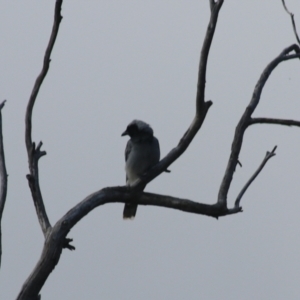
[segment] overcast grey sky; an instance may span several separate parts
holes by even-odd
[[[124,151],[127,139],[120,137],[128,123],[136,118],[150,123],[160,143],[162,156],[175,146],[189,125],[194,114],[197,73],[200,50],[210,14],[208,1],[91,1],[64,1],[62,13],[63,19],[52,57],[51,67],[37,99],[33,115],[33,139],[37,142],[42,140],[48,155],[40,160],[41,188],[49,217],[52,224],[87,195],[106,186],[124,185]],[[266,151],[278,145],[277,155],[273,157],[242,199],[243,213],[215,220],[211,218],[158,207],[139,207],[135,221],[122,221],[123,204],[110,204],[97,208],[76,225],[68,236],[74,238],[75,252],[64,250],[59,263],[41,291],[43,300],[58,299],[158,299],[242,299],[300,299],[299,218],[300,129],[275,126],[256,125],[247,130],[240,157],[243,167],[237,168],[228,199],[230,207],[244,184],[262,161]],[[221,11],[208,62],[206,98],[214,102],[201,130],[187,151],[170,167],[171,173],[161,175],[147,186],[146,191],[187,198],[204,203],[215,203],[226,165],[236,124],[249,101],[255,84],[265,66],[286,47],[296,42],[289,17],[282,8],[281,1],[248,1],[226,0]],[[43,239],[25,176],[28,171],[24,137],[25,108],[34,82],[41,69],[43,57],[52,26],[54,1],[2,1],[0,15],[1,38],[0,59],[0,99],[8,100],[3,112],[4,142],[9,179],[8,194],[3,220],[3,252],[0,276],[0,299],[14,299],[41,254]],[[271,75],[254,116],[300,119],[300,64],[295,60],[281,64]],[[300,0],[286,0],[287,4],[294,13],[300,31]]]

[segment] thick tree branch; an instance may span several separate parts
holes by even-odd
[[[85,216],[97,207],[109,203],[125,203],[131,201],[132,193],[125,187],[112,187],[105,188],[90,195],[65,214],[53,227],[46,239],[41,257],[33,271],[25,282],[17,299],[31,299],[39,293],[45,282],[59,260],[65,239],[70,230]],[[163,207],[171,208],[187,212],[210,216],[216,218],[241,211],[241,209],[229,210],[218,205],[209,205],[173,197],[148,193],[141,193],[140,197],[136,200],[138,205],[153,205]]]
[[[0,266],[1,268],[2,250],[2,228],[1,224],[2,218],[3,213],[6,200],[7,190],[7,177],[8,177],[6,169],[4,152],[2,128],[2,108],[3,108],[6,101],[5,99],[0,105]]]
[[[285,49],[274,59],[270,62],[264,70],[259,79],[256,85],[250,102],[240,120],[236,128],[234,137],[231,149],[231,152],[227,166],[219,191],[218,199],[218,203],[223,206],[227,207],[227,195],[231,184],[238,160],[242,144],[245,131],[251,123],[251,116],[258,104],[261,96],[262,91],[269,77],[272,72],[278,65],[280,63],[287,60],[298,58],[300,58],[300,49],[298,45],[295,44],[290,46]],[[290,54],[293,50],[296,54]]]
[[[198,77],[196,101],[196,113],[194,118],[190,126],[184,135],[181,139],[178,145],[174,148],[154,167],[146,174],[133,185],[130,187],[134,190],[138,190],[143,185],[148,183],[159,175],[163,172],[177,159],[181,156],[188,147],[195,136],[201,127],[204,120],[209,109],[212,104],[212,101],[205,101],[205,94],[206,72],[208,57],[210,48],[214,34],[218,18],[218,15],[223,3],[223,0],[216,1],[210,0],[211,14],[210,20],[208,26],[201,51],[199,67],[198,73]]]
[[[275,146],[271,152],[268,151],[264,159],[259,167],[253,175],[248,181],[243,188],[237,197],[236,201],[235,202],[235,207],[238,208],[240,207],[240,201],[246,191],[251,184],[262,170],[267,162],[270,158],[276,155],[275,153],[277,146]]]
[[[88,196],[63,216],[55,225],[55,227],[59,224],[65,224],[67,230],[65,234],[78,222],[96,207],[109,203],[125,203],[130,202],[133,196],[131,192],[125,187],[111,187],[105,188]],[[204,204],[185,199],[164,195],[142,192],[136,200],[138,205],[149,205],[170,208],[192,213],[210,216],[216,218],[227,215],[227,210],[217,205]]]
[[[59,28],[60,23],[62,19],[61,12],[62,0],[57,0],[55,6],[54,21],[52,31],[50,38],[44,57],[43,66],[41,72],[37,78],[34,85],[28,104],[26,112],[25,123],[25,139],[28,156],[29,169],[30,173],[27,177],[32,196],[35,206],[40,225],[45,237],[47,232],[51,227],[45,208],[40,188],[39,182],[38,161],[43,155],[47,155],[45,151],[41,151],[42,142],[39,143],[37,147],[35,147],[35,143],[32,140],[32,113],[34,104],[38,94],[39,90],[48,71],[50,64],[51,59],[50,58],[51,54],[57,35]]]
[[[251,118],[250,122],[249,120],[249,125],[258,124],[272,124],[290,126],[296,126],[300,127],[300,121],[285,119],[267,118]]]
[[[300,46],[300,40],[297,30],[294,18],[294,14],[290,12],[285,3],[285,0],[282,0],[282,3],[284,8],[286,12],[290,15],[293,28],[294,33],[297,41]]]

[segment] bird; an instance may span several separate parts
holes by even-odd
[[[150,125],[140,120],[133,120],[127,127],[121,136],[126,136],[127,134],[130,138],[127,143],[125,150],[125,161],[126,183],[127,186],[130,186],[145,173],[159,162],[160,158],[160,151],[159,142],[157,138],[152,134],[154,134],[153,130]],[[131,202],[125,204],[123,214],[123,219],[132,219],[135,217],[137,209],[137,204]],[[143,191],[146,184],[142,189]]]

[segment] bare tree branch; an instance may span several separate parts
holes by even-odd
[[[270,158],[276,155],[275,153],[277,146],[275,146],[271,152],[267,152],[265,157],[261,164],[254,174],[253,175],[248,181],[243,188],[237,197],[236,201],[235,202],[235,207],[238,208],[240,203],[240,201],[246,191],[251,184],[262,170],[267,162]]]
[[[251,123],[251,116],[257,106],[259,102],[262,91],[269,77],[272,72],[278,65],[280,63],[287,60],[298,58],[300,58],[300,49],[298,45],[295,44],[290,46],[285,49],[274,59],[270,62],[264,70],[259,79],[256,85],[250,102],[240,120],[236,128],[234,137],[231,149],[231,152],[227,166],[219,191],[218,199],[218,203],[223,206],[227,207],[227,196],[233,176],[233,174],[235,171],[239,156],[242,145],[244,133],[247,128]],[[296,54],[290,54],[293,50]]]
[[[249,125],[258,124],[272,124],[290,126],[299,126],[300,128],[300,121],[285,119],[266,118],[251,118]]]
[[[134,198],[138,205],[152,205],[176,209],[183,211],[210,216],[216,218],[230,214],[241,212],[242,208],[237,205],[231,209],[227,208],[226,198],[238,160],[244,133],[251,120],[251,116],[259,101],[262,90],[270,74],[280,62],[291,59],[300,57],[300,51],[298,45],[293,45],[286,49],[266,67],[256,86],[251,100],[237,127],[232,146],[232,151],[220,189],[217,203],[212,205],[199,203],[189,200],[148,193],[141,193],[137,198],[135,193],[143,184],[148,183],[168,168],[187,148],[201,127],[212,101],[205,101],[205,87],[207,60],[219,13],[224,0],[215,1],[210,0],[211,16],[201,52],[199,67],[196,102],[196,114],[190,126],[176,147],[152,169],[134,184],[133,188],[123,187],[115,187],[105,188],[88,196],[65,214],[52,228],[47,218],[38,184],[38,169],[37,164],[38,160],[45,152],[40,151],[41,143],[35,148],[35,144],[31,140],[31,118],[33,106],[39,89],[49,67],[50,57],[61,19],[60,13],[62,1],[57,0],[56,4],[53,30],[45,56],[43,69],[37,80],[28,105],[26,116],[26,145],[28,153],[30,170],[29,182],[39,218],[45,237],[45,242],[41,257],[33,271],[24,284],[17,299],[38,299],[40,290],[60,259],[62,249],[72,247],[68,244],[71,240],[66,238],[71,229],[85,216],[98,206],[108,203],[128,203]],[[297,54],[289,54],[294,50]],[[253,181],[257,174],[248,185]]]
[[[207,112],[212,103],[211,101],[205,102],[205,83],[207,60],[218,17],[219,12],[224,0],[220,0],[214,3],[210,20],[202,48],[199,67],[196,102],[196,114],[189,128],[180,141],[177,147],[171,150],[167,156],[156,166],[135,183],[134,187],[129,190],[127,187],[107,188],[93,194],[89,196],[72,209],[51,228],[44,207],[38,184],[38,174],[37,161],[40,156],[39,152],[41,144],[35,149],[34,144],[31,140],[31,118],[33,106],[39,88],[47,72],[49,65],[50,55],[58,30],[61,19],[60,10],[62,1],[56,1],[55,18],[53,29],[48,47],[45,56],[43,69],[37,80],[28,105],[26,116],[26,144],[29,158],[31,174],[29,175],[29,181],[32,192],[39,191],[37,195],[33,193],[37,209],[37,213],[46,239],[41,257],[35,268],[24,284],[17,299],[36,299],[43,285],[59,260],[62,250],[70,240],[65,237],[76,223],[97,206],[107,203],[116,202],[126,203],[132,200],[134,194],[144,183],[148,183],[168,168],[187,148],[200,128],[205,118]],[[197,203],[187,200],[164,196],[156,195],[143,192],[138,200],[138,204],[145,205],[155,205],[178,209],[185,211],[212,216],[216,218],[227,214],[227,208],[211,205]],[[33,155],[37,152],[37,159],[33,159]]]
[[[125,203],[132,199],[132,195],[131,191],[128,191],[127,187],[109,187],[103,189],[88,196],[63,216],[55,225],[59,224],[65,224],[68,231],[87,214],[97,207],[109,203]],[[216,218],[227,215],[227,210],[217,205],[210,205],[192,201],[187,199],[183,199],[169,196],[143,192],[136,200],[138,205],[147,205],[165,207],[192,213],[204,215]]]
[[[296,26],[294,18],[294,14],[289,11],[285,3],[285,0],[282,0],[282,5],[283,3],[284,8],[289,15],[290,15],[293,28],[294,33],[297,41],[300,46],[300,40],[299,35],[298,35]]]
[[[181,139],[178,145],[174,148],[155,166],[141,178],[137,180],[135,184],[130,187],[135,191],[137,190],[143,185],[148,183],[159,175],[164,171],[177,159],[181,156],[188,147],[191,142],[201,127],[204,120],[206,116],[208,110],[213,103],[210,101],[205,102],[205,94],[206,72],[208,57],[210,48],[214,34],[218,18],[218,15],[224,1],[220,0],[216,2],[211,0],[210,4],[213,8],[211,11],[211,15],[201,51],[198,75],[197,91],[196,100],[196,114],[190,126],[184,135]]]
[[[97,207],[109,203],[125,203],[131,200],[133,194],[125,187],[112,187],[105,188],[90,195],[65,214],[53,227],[50,233],[46,238],[45,243],[41,257],[33,271],[25,282],[17,299],[34,299],[33,296],[39,293],[43,285],[59,260],[65,238],[71,229],[84,217],[90,212]],[[199,203],[184,199],[149,193],[142,193],[137,201],[137,205],[153,205],[163,207],[171,208],[187,212],[210,216],[216,218],[241,211],[241,209],[229,210],[218,205],[210,205]]]
[[[47,155],[45,151],[41,151],[42,142],[39,143],[37,147],[35,147],[35,143],[32,140],[32,113],[34,104],[38,94],[39,90],[48,71],[50,64],[51,59],[50,58],[51,54],[57,35],[59,28],[60,23],[62,19],[61,12],[62,0],[57,0],[55,7],[54,22],[49,42],[45,53],[43,65],[41,72],[37,78],[34,85],[28,104],[26,112],[25,121],[26,130],[25,131],[25,139],[28,156],[29,169],[30,173],[26,176],[28,180],[29,186],[31,191],[37,214],[40,225],[45,237],[47,232],[51,227],[45,208],[40,188],[39,181],[38,161],[43,155]]]
[[[6,200],[7,190],[7,177],[8,177],[6,169],[4,152],[2,128],[2,108],[3,108],[6,101],[5,99],[0,105],[0,266],[1,268],[2,250],[2,228],[1,224],[2,218],[3,213]]]

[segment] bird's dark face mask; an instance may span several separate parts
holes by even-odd
[[[123,132],[121,136],[123,136],[130,135],[128,136],[132,137],[137,135],[139,131],[137,125],[135,124],[131,124],[133,125],[129,125],[125,131]]]

